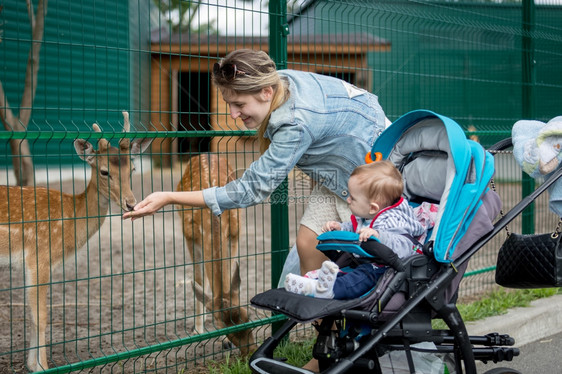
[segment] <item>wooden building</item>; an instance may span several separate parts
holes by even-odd
[[[212,86],[210,77],[213,64],[235,49],[247,48],[269,52],[268,37],[216,36],[192,36],[188,34],[165,36],[157,34],[152,36],[151,53],[150,118],[154,130],[161,131],[240,131],[246,130],[242,122],[231,118],[227,107],[220,95],[219,90]],[[289,35],[287,49],[288,53],[287,68],[307,71],[336,76],[365,89],[372,87],[372,77],[368,67],[367,54],[373,52],[386,52],[390,50],[390,43],[386,41],[365,33],[356,34],[320,35]],[[212,139],[209,144],[196,140],[177,142],[168,138],[154,141],[153,150],[155,155],[162,155],[162,165],[170,165],[172,157],[166,156],[184,152],[215,151],[230,150],[243,142],[246,149],[247,136],[238,136],[235,140],[231,139],[224,141],[220,138]]]

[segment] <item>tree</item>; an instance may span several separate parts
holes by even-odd
[[[216,25],[216,20],[211,18],[208,22],[200,23],[198,12],[202,3],[183,0],[153,0],[153,2],[158,8],[160,12],[166,19],[172,33],[183,32],[189,31],[190,32],[210,35],[211,34],[218,34],[218,29]],[[299,9],[308,0],[287,0],[287,7],[289,12],[293,12]],[[269,5],[269,0],[261,2],[261,9],[267,10]],[[243,3],[252,3],[257,0],[239,0]]]
[[[47,10],[47,0],[39,0],[36,12],[34,15],[32,0],[26,0],[31,29],[32,39],[26,70],[24,90],[21,98],[19,114],[15,116],[8,101],[3,88],[2,82],[0,79],[0,119],[7,131],[20,132],[26,132],[31,116],[33,103],[36,92],[39,63],[40,51],[43,39],[45,18]],[[18,184],[22,186],[31,184],[34,180],[34,171],[28,139],[11,139],[10,144],[14,173]]]
[[[153,2],[158,8],[161,14],[166,17],[166,22],[169,24],[171,32],[183,32],[187,31],[195,33],[217,34],[217,29],[211,24],[216,21],[212,19],[205,23],[199,23],[195,22],[201,4],[202,3],[182,0],[153,0]]]

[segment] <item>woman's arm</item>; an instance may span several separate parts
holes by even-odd
[[[215,215],[220,215],[225,209],[241,208],[257,204],[265,200],[283,181],[309,147],[311,142],[310,134],[306,133],[301,126],[288,124],[282,126],[273,134],[270,146],[260,158],[251,164],[241,177],[221,187],[210,188],[204,191],[204,198],[207,205]]]
[[[160,192],[155,192],[149,195],[135,206],[133,210],[125,213],[122,218],[125,219],[131,218],[131,220],[153,214],[164,206],[171,204],[183,205],[195,207],[206,207],[202,191],[180,191],[176,192],[172,191],[164,191]]]
[[[184,205],[195,207],[209,207],[214,214],[219,215],[223,210],[244,207],[256,204],[268,197],[287,176],[310,144],[310,137],[305,135],[301,127],[288,125],[277,131],[268,150],[246,170],[242,177],[231,182],[221,187],[212,187],[202,191],[187,191],[175,192],[169,191],[155,192],[149,195],[135,206],[133,210],[124,214],[123,219],[129,218],[134,219],[155,213],[164,206],[170,204]]]

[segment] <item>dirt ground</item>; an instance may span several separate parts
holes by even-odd
[[[73,257],[53,269],[48,303],[49,307],[47,339],[50,343],[47,349],[51,367],[61,366],[196,336],[193,330],[195,316],[194,303],[195,299],[190,284],[194,266],[183,238],[178,214],[170,207],[152,217],[134,221],[122,221],[120,209],[112,203],[109,215],[98,233]],[[0,373],[25,372],[24,365],[31,323],[29,312],[24,303],[24,275],[19,267],[1,266],[0,272]],[[251,297],[257,293],[270,288],[270,206],[265,204],[243,210],[239,249],[239,257],[242,281],[241,302],[245,306]],[[128,359],[88,370],[103,373],[164,372],[176,373],[185,368],[190,369],[205,362],[208,358],[219,359],[230,351],[223,336],[202,342],[194,342],[161,352]],[[174,189],[181,176],[181,167],[170,170],[143,168],[133,176],[133,190],[138,199],[152,191]],[[470,298],[494,286],[493,271],[466,278],[461,283],[460,298]],[[496,253],[504,238],[497,237],[471,260],[468,271],[495,265]],[[518,184],[507,184],[499,190],[507,208],[520,199],[520,188]],[[60,186],[64,192],[80,191],[84,190],[85,181],[64,179]],[[302,201],[290,207],[291,239],[302,210]],[[270,335],[268,329],[264,327],[254,330],[257,341],[262,341]],[[249,308],[251,320],[266,318],[267,313]],[[553,221],[537,222],[538,229],[548,229]],[[206,331],[214,331],[212,320],[207,318]],[[547,209],[544,198],[539,209]],[[518,221],[510,227],[519,228]],[[539,210],[539,217],[546,216]]]

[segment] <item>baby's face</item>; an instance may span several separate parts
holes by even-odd
[[[349,195],[347,199],[347,202],[352,213],[357,216],[363,218],[369,219],[374,217],[377,211],[373,211],[373,203],[368,197],[363,186],[360,186],[358,178],[354,176],[351,176],[348,182],[348,189]]]

